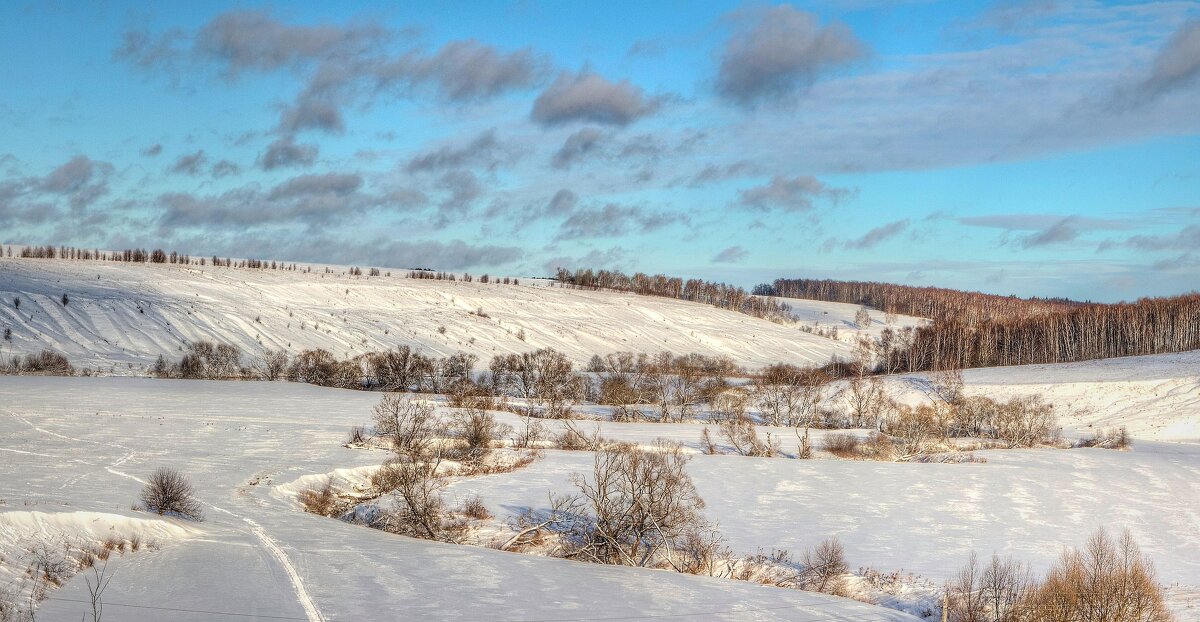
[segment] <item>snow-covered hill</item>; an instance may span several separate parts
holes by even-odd
[[[879,338],[885,329],[890,328],[894,330],[919,327],[929,321],[922,318],[897,314],[890,319],[884,311],[876,309],[867,309],[870,322],[868,326],[858,326],[856,316],[862,306],[854,304],[795,298],[777,298],[778,301],[788,304],[792,309],[791,313],[795,320],[810,329],[848,343],[853,344],[861,337]]]
[[[187,342],[202,339],[235,344],[249,355],[273,348],[296,352],[309,348],[325,348],[341,358],[407,344],[442,355],[465,350],[486,361],[495,355],[551,346],[583,364],[593,355],[617,351],[694,353],[729,356],[740,364],[755,367],[782,361],[815,364],[852,356],[848,344],[803,332],[795,325],[783,325],[702,304],[622,293],[561,289],[543,281],[522,280],[520,286],[410,279],[397,270],[390,276],[350,276],[346,268],[315,266],[312,273],[215,267],[0,258],[0,327],[12,328],[12,342],[0,342],[0,353],[34,352],[46,347],[65,353],[74,363],[98,367],[110,373],[138,373],[162,354],[176,359]]]

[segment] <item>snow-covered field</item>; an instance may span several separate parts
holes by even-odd
[[[496,355],[552,346],[582,365],[593,355],[617,351],[694,353],[729,356],[740,364],[756,367],[777,362],[824,364],[836,356],[849,359],[852,350],[847,344],[801,331],[794,325],[783,325],[702,304],[630,294],[560,289],[544,281],[521,280],[521,286],[409,279],[401,269],[389,277],[350,276],[342,266],[327,274],[317,265],[311,273],[213,267],[0,258],[0,327],[12,327],[12,342],[0,342],[0,353],[24,353],[49,348],[62,352],[75,363],[118,374],[142,373],[161,354],[175,360],[187,342],[202,339],[234,344],[251,356],[269,348],[293,352],[321,347],[342,358],[407,344],[442,356],[465,350],[485,361]]]
[[[306,475],[380,463],[382,452],[341,448],[348,426],[365,422],[378,395],[283,383],[172,381],[131,378],[7,378],[0,378],[0,465],[0,533],[5,534],[3,584],[15,578],[9,564],[20,565],[19,544],[30,535],[33,511],[53,515],[59,532],[77,538],[97,522],[127,524],[138,518],[159,524],[156,549],[112,557],[113,579],[104,597],[106,617],[125,621],[194,620],[247,619],[344,620],[630,620],[657,617],[706,620],[897,621],[913,619],[895,611],[813,593],[658,571],[594,565],[406,538],[303,513],[281,486]],[[177,466],[192,475],[207,516],[203,523],[183,523],[130,511],[145,476],[159,465]],[[78,576],[41,605],[38,620],[78,620],[86,608],[87,588]],[[567,465],[577,457],[551,452],[546,464]]]
[[[907,620],[890,610],[803,592],[663,572],[607,567],[413,540],[302,513],[291,496],[301,478],[380,464],[385,452],[342,448],[348,426],[367,423],[380,395],[284,383],[177,381],[128,378],[58,378],[0,377],[0,531],[11,542],[3,557],[16,560],[11,541],[42,523],[73,534],[100,524],[153,533],[161,548],[120,556],[106,602],[311,619],[374,619],[386,611],[417,619],[569,620],[672,615],[688,619]],[[688,469],[730,545],[739,555],[783,547],[797,552],[835,534],[845,545],[850,566],[911,573],[940,586],[971,553],[1013,555],[1042,572],[1065,546],[1078,546],[1100,525],[1114,532],[1128,527],[1154,561],[1179,620],[1200,621],[1200,435],[1196,435],[1199,354],[1189,353],[1063,365],[1002,368],[966,372],[968,391],[1000,397],[1044,391],[1064,418],[1068,435],[1087,435],[1089,426],[1126,425],[1137,439],[1132,451],[1040,449],[979,451],[986,464],[924,464],[707,456],[696,452],[701,425],[597,422],[605,436],[645,443],[662,436],[683,442],[695,452]],[[590,469],[591,453],[552,451],[516,472],[454,480],[446,494],[452,504],[478,493],[501,523],[528,508],[546,508],[548,491],[570,491],[569,475]],[[177,466],[192,474],[206,507],[207,521],[151,527],[160,520],[129,510],[144,476],[159,465]],[[78,578],[52,594],[39,619],[78,619],[87,592]],[[919,400],[924,380],[916,375],[893,378],[891,390]],[[112,606],[122,620],[161,620],[163,611]],[[201,614],[170,614],[179,619],[221,619]]]

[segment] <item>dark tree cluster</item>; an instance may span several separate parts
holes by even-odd
[[[1022,298],[931,287],[917,287],[875,282],[844,281],[820,279],[778,279],[770,284],[760,284],[753,289],[755,295],[807,299],[863,305],[889,312],[927,318],[936,321],[952,318],[963,323],[973,324],[1001,319],[1012,319],[1065,311],[1092,304],[1062,299]]]
[[[1147,298],[1130,303],[1104,304],[1053,299],[1024,299],[936,288],[917,288],[890,284],[780,278],[771,285],[759,285],[754,291],[765,294],[868,305],[891,312],[927,317],[934,321],[913,331],[885,331],[882,371],[911,371],[1068,362],[1115,357],[1176,352],[1200,349],[1200,294],[1193,293],[1173,297]]]
[[[916,330],[910,347],[895,351],[897,369],[928,370],[1067,362],[1116,357],[1186,351],[1200,349],[1200,293],[1166,298],[1150,298],[1131,303],[1083,306],[1036,316],[1013,319],[998,319],[974,325],[948,319]]]
[[[630,276],[618,271],[578,269],[573,272],[559,267],[555,278],[561,286],[594,290],[603,289],[629,292],[641,295],[671,298],[710,305],[739,312],[756,317],[769,319],[788,317],[790,309],[787,305],[779,302],[768,296],[755,296],[740,287],[697,279],[685,279],[663,275],[648,275],[640,272]]]

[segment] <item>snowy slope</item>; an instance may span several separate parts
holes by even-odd
[[[1006,399],[1020,395],[1040,394],[1053,404],[1065,434],[1072,437],[1089,436],[1098,430],[1125,426],[1135,439],[1143,439],[1200,442],[1200,351],[1118,358],[1061,364],[1014,366],[963,370],[966,394]],[[930,384],[925,374],[909,374],[890,377],[886,380],[890,394],[902,401],[912,403],[930,399]]]
[[[929,321],[922,318],[897,314],[893,323],[889,324],[885,313],[880,310],[868,308],[868,314],[871,320],[869,326],[861,327],[856,323],[856,314],[862,306],[853,304],[794,298],[776,298],[776,300],[788,304],[792,309],[791,314],[799,323],[827,334],[836,330],[838,340],[854,343],[861,335],[878,339],[885,329],[890,328],[894,330],[919,327]]]
[[[703,620],[898,621],[914,619],[898,612],[817,594],[665,572],[595,565],[409,539],[304,513],[273,489],[307,475],[380,462],[383,453],[341,448],[347,426],[364,422],[379,395],[283,383],[172,381],[134,378],[68,378],[0,377],[0,449],[4,453],[0,483],[0,533],[13,533],[29,521],[31,508],[69,523],[82,511],[154,522],[161,519],[128,510],[140,487],[138,480],[159,465],[176,466],[191,474],[208,516],[203,523],[185,523],[186,536],[163,538],[158,551],[143,551],[113,558],[114,579],[105,595],[105,618],[139,622],[169,619],[177,621],[239,619],[350,620],[631,620],[655,617]],[[86,587],[78,576],[44,603],[37,619],[75,621],[85,611]]]
[[[350,277],[343,267],[328,275],[315,266],[312,273],[186,266],[0,258],[0,327],[12,327],[13,342],[0,342],[0,353],[37,351],[46,346],[67,354],[73,361],[114,373],[137,373],[161,354],[177,359],[185,342],[202,339],[233,343],[249,354],[271,349],[299,350],[319,347],[345,357],[407,344],[444,355],[459,351],[471,352],[487,362],[493,355],[553,346],[583,364],[593,355],[616,351],[696,353],[731,356],[737,363],[755,367],[781,361],[822,364],[834,357],[848,358],[850,351],[845,344],[786,326],[701,304],[621,293],[567,290],[549,286],[546,281],[523,281],[520,286],[408,279],[400,276]],[[67,307],[59,303],[64,292],[70,298]],[[12,303],[17,296],[22,300],[19,310]]]

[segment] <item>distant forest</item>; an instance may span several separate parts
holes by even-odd
[[[1200,349],[1200,292],[1170,297],[1146,298],[1130,303],[1103,304],[1062,299],[1018,298],[930,287],[914,287],[883,283],[801,279],[779,279],[770,284],[759,285],[752,290],[759,295],[809,299],[865,305],[889,312],[930,318],[933,322],[895,340],[896,345],[886,352],[888,368],[914,371],[1065,362]]]

